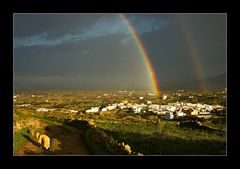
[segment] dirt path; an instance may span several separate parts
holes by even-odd
[[[51,141],[51,145],[50,150],[46,151],[40,148],[36,141],[28,137],[29,141],[20,148],[17,153],[19,155],[89,155],[90,153],[89,151],[83,143],[81,137],[80,137],[81,132],[79,129],[69,126],[64,125],[61,123],[48,121],[49,125],[46,130],[45,133],[46,134],[50,137]]]

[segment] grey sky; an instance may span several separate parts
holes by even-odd
[[[14,80],[16,88],[36,88],[40,87],[51,88],[71,87],[78,88],[118,88],[122,87],[127,88],[149,87],[150,85],[147,75],[146,69],[142,59],[126,26],[118,14],[14,14],[14,69],[15,75]],[[150,57],[160,84],[176,83],[187,81],[196,80],[196,75],[189,55],[186,41],[177,18],[177,14],[128,14],[127,16],[138,33]],[[185,21],[185,25],[190,36],[189,42],[193,43],[196,50],[198,63],[202,73],[202,78],[213,76],[226,73],[226,14],[188,14],[182,16]]]

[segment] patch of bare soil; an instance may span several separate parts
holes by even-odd
[[[51,126],[50,124],[46,129],[44,133],[48,135],[50,137],[51,141],[51,145],[49,150],[45,150],[37,143],[35,139],[32,139],[29,137],[26,139],[30,140],[20,148],[16,154],[19,155],[89,155],[90,153],[89,151],[83,143],[81,137],[81,132],[79,129],[69,126],[64,125],[61,123],[55,122],[51,122]]]

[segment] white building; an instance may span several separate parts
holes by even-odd
[[[21,104],[23,105],[19,105],[19,107],[27,107],[31,105],[29,104]]]
[[[178,112],[175,114],[179,117],[187,116],[186,115],[186,113],[182,112]]]
[[[152,102],[151,101],[147,101],[147,104],[152,104]]]
[[[132,108],[133,105],[130,103],[128,103],[127,106],[127,108]]]
[[[139,97],[140,100],[144,99],[144,97]]]
[[[106,106],[104,109],[103,107],[101,111],[103,112],[108,111],[108,108]]]
[[[166,100],[167,98],[167,96],[165,95],[163,95],[163,100]]]
[[[197,114],[202,115],[207,115],[211,113],[205,109],[201,109],[199,113]]]
[[[86,113],[93,112],[98,112],[99,111],[99,107],[93,107],[90,109],[86,110]]]
[[[167,105],[166,110],[173,112],[176,111],[177,107],[173,106],[168,106]]]
[[[152,104],[148,106],[150,109],[154,109],[159,110],[160,109],[160,105],[154,104]]]
[[[54,111],[55,109],[41,108],[37,108],[36,111],[39,112],[44,111],[42,112]]]
[[[79,111],[75,110],[69,110],[65,111],[65,113],[77,113]]]
[[[164,115],[164,119],[170,120],[174,118],[173,112],[169,112]]]
[[[104,112],[110,110],[108,111],[113,110],[117,108],[118,104],[113,104],[108,106],[104,108],[103,107],[101,111]],[[122,105],[122,104],[121,103],[121,105]],[[122,108],[121,107],[121,109],[122,109]]]
[[[132,108],[135,114],[136,113],[140,113],[142,109],[142,107],[133,106],[133,108]]]

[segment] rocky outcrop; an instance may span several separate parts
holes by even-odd
[[[36,119],[25,119],[27,120],[14,121],[13,127],[14,131],[14,133],[20,131],[22,129],[27,127],[32,128],[37,128],[42,127],[45,125],[43,124],[38,120]]]

